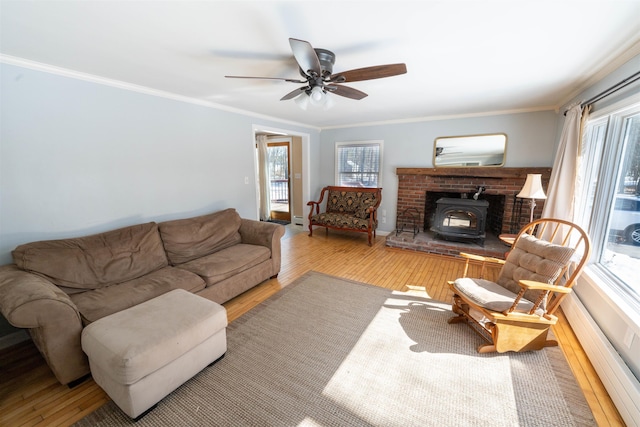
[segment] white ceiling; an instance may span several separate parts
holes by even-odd
[[[558,108],[595,80],[640,51],[640,0],[624,1],[609,0],[589,1],[546,0],[472,1],[286,1],[9,1],[1,0],[0,49],[4,62],[32,61],[209,103],[322,128],[372,122]],[[299,85],[282,81],[225,79],[225,75],[299,78],[287,38],[307,39],[314,47],[329,49],[337,55],[334,73],[374,65],[405,62],[409,73],[404,75],[348,84],[370,95],[359,101],[338,97],[332,110],[300,110],[293,101],[278,100]]]

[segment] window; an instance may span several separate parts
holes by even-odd
[[[336,153],[335,157],[336,161],[336,185],[341,186],[366,187],[378,187],[381,180],[382,141],[362,141],[364,142],[342,143],[336,143]]]
[[[640,269],[640,102],[636,96],[632,103],[630,100],[626,106],[613,110],[594,113],[586,125],[582,143],[582,157],[579,175],[580,189],[577,200],[577,221],[589,230],[594,249],[593,260],[596,266],[604,275],[609,283],[640,304],[640,283],[637,279],[637,273]]]

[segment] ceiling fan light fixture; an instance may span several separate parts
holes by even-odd
[[[312,89],[301,93],[300,95],[294,98],[293,97],[294,101],[299,108],[306,111],[310,105],[314,107],[321,108],[324,110],[328,110],[334,106],[335,100],[319,86],[317,86]]]
[[[303,92],[298,96],[294,98],[294,101],[299,108],[305,111],[307,110],[309,103],[309,99],[310,99],[307,93]]]
[[[322,88],[319,86],[315,86],[311,91],[309,94],[309,100],[312,105],[317,106],[322,106],[326,101],[326,95]]]
[[[335,102],[335,101],[334,97],[329,95],[329,93],[326,93],[325,96],[326,99],[323,106],[323,110],[328,110],[334,106]]]

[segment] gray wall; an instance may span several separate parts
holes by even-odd
[[[416,122],[411,123],[368,126],[322,130],[320,142],[320,179],[311,189],[311,195],[318,197],[322,186],[335,184],[335,167],[334,160],[335,142],[374,140],[383,140],[383,164],[382,180],[383,196],[379,213],[386,211],[386,222],[380,224],[380,231],[391,231],[395,229],[397,198],[397,182],[396,167],[434,167],[432,163],[435,137],[493,133],[506,133],[508,138],[505,167],[550,167],[553,163],[558,115],[553,111],[536,112]]]
[[[319,131],[148,95],[0,63],[1,84],[0,113],[2,120],[0,134],[0,264],[11,263],[11,250],[23,242],[78,236],[147,221],[157,221],[207,213],[233,206],[245,218],[256,218],[256,200],[253,125],[290,130],[310,134],[311,156],[318,151]],[[0,337],[14,330],[0,317]],[[311,163],[310,177],[317,177],[316,164]]]

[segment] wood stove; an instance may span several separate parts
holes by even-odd
[[[477,241],[483,246],[486,235],[485,230],[487,211],[489,204],[487,200],[464,199],[458,198],[445,198],[437,199],[436,204],[437,204],[434,222],[430,229],[434,232],[436,236],[448,240],[463,240],[461,241],[473,240]]]

